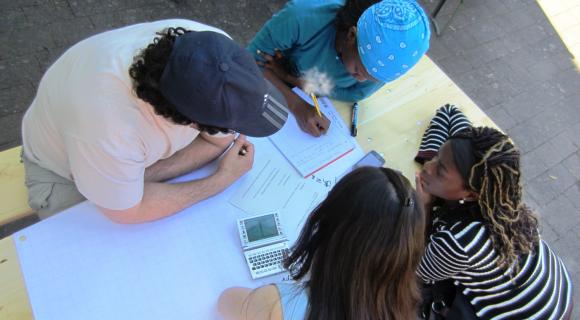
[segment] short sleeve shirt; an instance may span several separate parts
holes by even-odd
[[[334,23],[336,15],[344,4],[344,0],[294,0],[287,3],[285,7],[274,15],[260,30],[248,46],[248,49],[258,60],[262,58],[257,54],[257,50],[270,54],[276,49],[281,50],[284,56],[288,59],[298,75],[302,76],[311,70],[316,74],[323,74],[333,81],[334,88],[330,94],[332,98],[345,101],[359,101],[369,96],[382,87],[384,83],[380,82],[367,81],[359,82],[349,74],[341,60],[338,58],[335,46],[336,29]]]
[[[22,130],[24,153],[30,160],[63,177],[74,181],[81,194],[99,206],[115,210],[123,210],[134,206],[140,202],[143,196],[145,169],[156,162],[169,157],[192,142],[200,132],[190,126],[178,125],[163,117],[155,114],[152,106],[135,96],[128,71],[134,57],[156,37],[156,33],[170,27],[181,27],[196,31],[208,30],[226,34],[222,31],[190,20],[172,19],[134,25],[95,35],[78,43],[66,51],[44,74],[35,98],[24,117]]]

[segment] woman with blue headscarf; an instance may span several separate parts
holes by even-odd
[[[324,117],[319,117],[314,109],[291,91],[291,87],[297,86],[316,94],[325,94],[335,99],[352,102],[364,99],[379,89],[385,83],[396,79],[416,64],[428,49],[430,36],[429,21],[424,11],[415,0],[342,0],[295,0],[289,2],[265,24],[248,46],[248,50],[254,54],[259,65],[263,67],[265,77],[277,86],[284,94],[290,108],[302,129],[316,137],[326,132],[330,121]]]

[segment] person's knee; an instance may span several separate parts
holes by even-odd
[[[38,209],[37,213],[40,219],[45,219],[72,206],[81,202],[85,200],[84,196],[82,196],[72,181],[70,184],[66,184],[56,183],[53,184],[50,193],[44,202],[44,206]]]
[[[54,183],[27,183],[28,193],[28,203],[31,208],[38,213],[39,212],[49,207],[48,199],[49,199],[52,192],[53,187]]]
[[[40,219],[45,219],[55,214],[85,200],[81,193],[78,190],[74,182],[63,177],[49,170],[42,167],[26,158],[23,154],[22,157],[25,169],[25,183],[28,190],[28,201],[29,205],[38,215]]]

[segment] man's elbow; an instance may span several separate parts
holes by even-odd
[[[141,219],[139,219],[139,211],[140,203],[128,209],[120,210],[114,210],[105,208],[98,206],[99,210],[109,219],[114,222],[120,224],[135,224],[145,222]]]

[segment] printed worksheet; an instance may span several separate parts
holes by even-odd
[[[255,157],[253,169],[243,177],[233,195],[229,200],[231,204],[253,215],[277,211],[293,210],[293,214],[301,215],[311,211],[326,195],[329,190],[327,185],[313,179],[304,179],[288,162],[279,152],[270,152],[267,157]]]
[[[318,98],[320,106],[320,110],[331,122],[330,126],[326,134],[320,137],[314,137],[302,131],[293,115],[289,114],[287,122],[283,128],[278,132],[269,138],[277,148],[299,173],[304,177],[308,177],[329,166],[355,149],[356,143],[354,139],[350,136],[348,128],[343,121],[329,99],[325,97]],[[309,103],[313,105],[313,103],[306,93],[297,88],[292,90]]]

